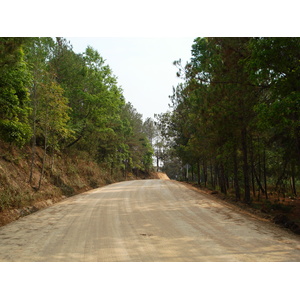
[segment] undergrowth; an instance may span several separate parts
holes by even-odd
[[[106,184],[116,182],[124,179],[121,172],[116,171],[113,175],[111,170],[107,170],[104,166],[99,165],[93,161],[87,153],[70,150],[68,153],[60,153],[53,156],[47,155],[45,168],[41,186],[38,191],[38,185],[42,164],[43,150],[37,147],[32,181],[29,185],[29,180],[31,161],[31,150],[29,147],[21,149],[14,148],[10,150],[10,146],[1,142],[0,145],[0,212],[4,210],[18,208],[31,205],[35,202],[65,196],[71,196],[77,193],[100,187]]]

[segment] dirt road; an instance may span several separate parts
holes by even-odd
[[[164,180],[144,180],[142,181],[131,181],[114,184],[69,198],[64,201],[46,209],[40,211],[0,228],[0,261],[162,261],[300,261],[300,247],[299,238],[267,222],[233,210],[222,202],[213,200],[176,182]]]

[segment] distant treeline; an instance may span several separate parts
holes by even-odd
[[[158,116],[159,124],[168,146],[165,152],[165,169],[169,169],[170,176],[187,174],[187,165],[190,173],[202,185],[217,189],[226,194],[229,191],[233,191],[237,200],[243,200],[248,203],[257,198],[268,198],[271,192],[280,196],[296,196],[299,189],[300,151],[300,38],[196,38],[192,46],[192,58],[186,65],[182,65],[180,60],[173,63],[178,67],[177,75],[183,79],[183,83],[178,84],[171,97],[172,111]],[[180,161],[181,170],[174,168],[174,161]]]

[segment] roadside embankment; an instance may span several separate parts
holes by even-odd
[[[234,198],[225,195],[217,191],[206,188],[200,187],[196,184],[184,182],[180,182],[189,188],[204,194],[209,198],[220,201],[231,207],[231,208],[236,210],[250,215],[254,215],[259,219],[274,223],[296,234],[300,235],[300,224],[299,220],[300,206],[300,202],[296,201],[291,204],[283,206],[275,206],[267,210],[266,208],[258,208],[257,203],[252,203],[252,205],[247,204],[241,201],[235,201]]]
[[[4,225],[43,208],[50,206],[68,197],[96,188],[112,183],[125,180],[151,178],[157,178],[155,173],[148,174],[144,173],[137,177],[130,173],[124,178],[123,173],[115,170],[113,171],[92,161],[86,152],[71,152],[52,155],[47,155],[44,172],[40,189],[38,189],[42,166],[42,160],[44,152],[41,148],[37,148],[34,165],[32,169],[32,181],[29,183],[31,169],[32,155],[31,150],[28,146],[21,149],[15,148],[1,142],[0,147],[0,226]]]

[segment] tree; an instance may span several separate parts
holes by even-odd
[[[31,151],[32,153],[30,168],[29,183],[32,184],[33,176],[33,171],[35,163],[36,149],[38,130],[37,126],[40,118],[41,99],[45,91],[43,87],[50,79],[50,77],[54,77],[49,73],[49,66],[48,61],[52,58],[54,46],[54,42],[52,38],[30,38],[25,48],[25,57],[32,75],[32,84],[30,88],[31,109],[30,120],[32,131]]]
[[[272,185],[275,189],[284,194],[290,181],[291,193],[296,196],[297,177],[300,165],[299,155],[300,143],[299,108],[300,86],[299,81],[300,77],[299,58],[300,38],[196,38],[192,47],[192,56],[190,61],[183,67],[180,60],[173,62],[178,68],[177,74],[183,81],[173,91],[171,98],[173,111],[167,125],[173,129],[174,143],[173,149],[184,164],[197,165],[198,182],[208,182],[213,188],[217,185],[224,194],[233,187],[237,201],[242,198],[250,204],[254,196],[260,198],[261,191],[268,200],[268,185]]]
[[[278,158],[280,163],[274,168],[272,165],[272,173],[277,175],[276,186],[284,185],[284,177],[291,177],[292,193],[296,196],[296,187],[295,183],[296,169],[300,167],[300,108],[299,104],[300,90],[300,83],[299,85],[300,73],[299,60],[300,38],[257,38],[251,40],[250,47],[252,52],[251,59],[248,64],[248,70],[252,76],[253,81],[260,89],[261,94],[260,101],[256,107],[258,115],[258,124],[261,130],[265,132],[263,143],[271,150],[270,154]]]
[[[153,146],[153,142],[157,134],[154,120],[152,118],[148,118],[144,121],[143,126],[143,131],[147,137],[151,145],[152,146]]]
[[[128,157],[125,162],[124,161],[126,170],[131,169],[135,170],[138,176],[138,170],[146,171],[150,171],[152,164],[152,158],[153,152],[152,147],[146,135],[143,130],[145,127],[142,119],[142,115],[137,112],[130,102],[125,105],[122,113],[122,117],[123,121],[126,125],[127,130],[125,133],[125,140],[128,147]]]
[[[179,69],[178,75],[184,79],[186,83],[178,85],[174,92],[172,98],[173,109],[177,116],[173,118],[173,126],[177,131],[176,142],[179,156],[183,159],[184,164],[197,165],[198,180],[199,184],[201,176],[205,186],[208,180],[208,167],[210,163],[211,186],[215,186],[216,179],[223,193],[226,193],[229,186],[229,176],[233,178],[237,198],[240,199],[239,164],[240,156],[238,152],[242,153],[244,200],[249,203],[250,197],[249,143],[251,127],[255,114],[253,109],[255,102],[255,91],[244,66],[249,53],[247,46],[250,40],[246,38],[196,38],[192,48],[192,60],[183,68],[179,59],[175,64]],[[202,168],[202,175],[199,173]]]
[[[39,133],[43,137],[44,143],[44,152],[42,162],[41,175],[39,180],[38,189],[40,189],[42,180],[44,173],[46,156],[48,148],[51,147],[52,150],[59,150],[60,143],[61,139],[65,139],[69,137],[72,133],[68,126],[68,122],[70,118],[68,113],[70,108],[68,106],[68,99],[63,96],[63,89],[56,83],[52,81],[52,82],[47,83],[40,86],[43,90],[40,101],[40,106],[39,110],[38,115],[39,120],[37,125]]]
[[[30,137],[31,131],[28,121],[28,115],[30,112],[28,87],[30,83],[31,77],[26,63],[24,59],[23,47],[26,41],[26,38],[0,38],[0,137],[5,141],[16,144],[20,146],[24,145]]]

